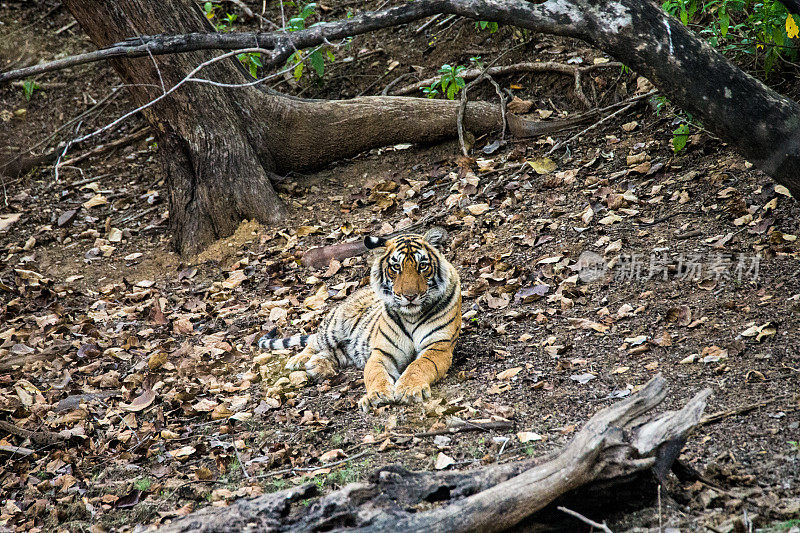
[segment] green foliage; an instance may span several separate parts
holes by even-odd
[[[262,68],[263,64],[261,60],[261,54],[256,52],[251,52],[247,53],[237,54],[237,59],[246,67],[253,78],[258,78],[258,68]]]
[[[499,29],[499,25],[497,22],[481,21],[475,21],[475,27],[479,30],[484,30],[488,29],[490,33],[496,33]]]
[[[444,63],[438,72],[441,76],[439,83],[443,94],[448,100],[454,100],[457,95],[465,85],[465,81],[461,75],[466,68],[466,67],[460,65],[452,66]]]
[[[436,98],[436,97],[439,93],[438,89],[435,88],[436,84],[437,83],[435,83],[430,86],[426,86],[421,88],[422,91],[424,95],[428,98]]]
[[[222,5],[210,2],[205,2],[203,6],[203,10],[206,17],[214,26],[217,31],[224,32],[230,32],[233,28],[233,23],[237,20],[238,15],[225,12],[224,14],[222,11]]]
[[[536,449],[531,445],[526,445],[523,450],[524,453],[529,456],[533,456],[536,455]]]
[[[751,57],[767,76],[781,59],[796,60],[798,55],[798,37],[800,22],[800,17],[789,14],[783,4],[777,0],[665,0],[662,5],[664,10],[680,19],[683,24],[691,27],[705,37],[712,46],[741,59]]]
[[[151,486],[151,480],[148,478],[142,478],[134,482],[134,487],[138,490],[142,492],[147,492]]]
[[[673,131],[672,143],[673,151],[677,154],[683,150],[688,142],[692,127],[699,128],[700,124],[691,114],[681,111],[669,113],[675,117],[673,124],[677,124],[677,126]],[[669,100],[663,96],[659,96],[654,98],[656,105],[655,113],[658,117],[669,108],[670,104]]]
[[[41,89],[41,88],[36,81],[32,79],[28,79],[23,82],[23,94],[26,100],[26,101],[30,101],[35,91]]]
[[[690,132],[690,127],[688,123],[681,123],[673,132],[673,136],[672,140],[673,152],[678,153],[684,149],[688,141],[688,137]]]
[[[307,19],[315,14],[316,10],[317,4],[312,2],[300,7],[298,15],[289,19],[287,26],[287,30],[291,32],[303,30],[307,28]],[[324,75],[326,57],[332,62],[335,58],[332,51],[318,48],[310,52],[306,59],[319,79]],[[298,50],[291,56],[287,62],[287,68],[293,68],[293,76],[296,80],[300,80],[305,69],[304,64],[305,64],[302,51]],[[295,2],[285,2],[285,5],[296,6]]]
[[[688,25],[689,21],[693,19],[698,7],[698,3],[697,0],[667,0],[662,4],[662,8],[670,14],[679,18],[684,25]]]
[[[767,526],[763,529],[758,530],[767,533],[780,533],[787,532],[793,528],[800,526],[800,518],[796,518],[785,521],[774,523]]]
[[[289,484],[286,480],[280,479],[274,479],[269,482],[264,484],[265,492],[275,492],[287,488]]]
[[[327,477],[327,481],[338,486],[343,486],[359,480],[359,473],[354,467],[345,467],[330,473]]]
[[[441,76],[439,79],[429,86],[421,87],[421,90],[427,98],[436,98],[439,93],[439,88],[441,88],[442,93],[448,100],[454,100],[457,95],[465,85],[465,81],[461,75],[466,67],[459,65],[453,66],[446,64],[440,68],[438,72]],[[480,57],[474,57],[470,59],[475,61],[480,60]]]

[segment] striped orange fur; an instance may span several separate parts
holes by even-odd
[[[441,236],[441,231],[433,230],[424,235],[404,235],[387,240],[369,237],[364,241],[369,248],[386,247],[372,265],[370,286],[357,291],[325,317],[316,333],[305,338],[276,339],[262,338],[258,343],[263,349],[305,345],[305,350],[288,360],[286,367],[292,370],[304,369],[312,379],[319,380],[334,374],[339,367],[351,365],[364,369],[365,394],[358,403],[363,411],[383,404],[420,402],[431,396],[430,384],[443,377],[451,365],[453,348],[461,329],[461,295],[459,274],[434,245]]]

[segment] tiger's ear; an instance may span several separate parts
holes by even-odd
[[[425,233],[423,237],[427,242],[436,247],[439,248],[443,247],[446,243],[449,236],[447,231],[443,228],[439,226],[433,226]]]
[[[381,247],[385,245],[387,239],[383,237],[367,236],[364,239],[364,244],[367,249],[373,249]]]

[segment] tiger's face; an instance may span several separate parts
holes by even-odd
[[[447,282],[447,273],[443,266],[444,259],[436,248],[421,235],[403,235],[383,242],[386,251],[373,263],[371,274],[371,283],[374,291],[392,308],[405,315],[414,315],[426,308],[427,304],[435,300],[442,294]],[[373,247],[382,245],[373,240]],[[368,240],[367,247],[371,246]]]

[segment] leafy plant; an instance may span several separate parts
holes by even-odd
[[[466,67],[460,65],[452,66],[448,64],[445,64],[439,69],[438,73],[442,75],[439,82],[442,92],[448,100],[454,100],[457,95],[465,85],[465,81],[461,75],[466,68]]]
[[[689,124],[684,122],[677,127],[673,132],[672,144],[674,153],[678,153],[684,149],[688,141],[688,137],[690,132],[690,128]]]
[[[674,116],[673,125],[678,125],[673,131],[672,144],[673,150],[676,154],[682,151],[688,142],[692,127],[699,128],[700,124],[690,113],[680,111],[669,113]],[[658,96],[653,99],[655,103],[655,112],[656,116],[660,116],[670,105],[669,100],[663,96]]]
[[[134,487],[138,490],[142,492],[147,492],[151,486],[151,480],[148,478],[142,478],[134,482]]]
[[[253,78],[257,78],[258,68],[263,66],[261,59],[261,53],[253,52],[237,54],[237,59],[246,67]]]
[[[290,18],[287,25],[287,30],[291,32],[303,30],[307,28],[307,19],[315,14],[317,4],[312,2],[305,5],[301,8],[297,16]],[[309,53],[307,58],[309,63],[319,78],[324,75],[325,63],[325,56],[331,61],[335,60],[332,50],[326,50],[324,54],[322,50],[318,48]],[[294,78],[298,80],[302,77],[304,70],[304,63],[302,51],[297,50],[288,60],[287,63],[288,68],[294,65],[293,74]],[[286,5],[296,5],[292,2],[287,2]]]
[[[224,32],[230,32],[233,28],[233,24],[237,19],[239,15],[228,13],[222,13],[222,5],[210,2],[205,2],[203,6],[203,10],[206,17],[214,26],[217,31]]]
[[[30,101],[35,91],[41,89],[40,85],[36,81],[32,79],[28,79],[23,82],[23,93],[26,101]]]
[[[500,25],[496,22],[482,21],[475,21],[475,27],[480,30],[484,30],[488,29],[490,33],[494,33],[498,31]]]
[[[761,66],[766,76],[770,73],[780,59],[796,60],[798,53],[796,40],[800,34],[800,18],[789,13],[779,0],[665,0],[661,6],[664,10],[680,19],[683,24],[694,28],[707,39],[712,46],[738,57],[747,56],[752,57]]]
[[[662,4],[662,8],[670,14],[679,18],[684,25],[688,25],[690,20],[692,20],[698,8],[698,4],[697,0],[667,0]]]

